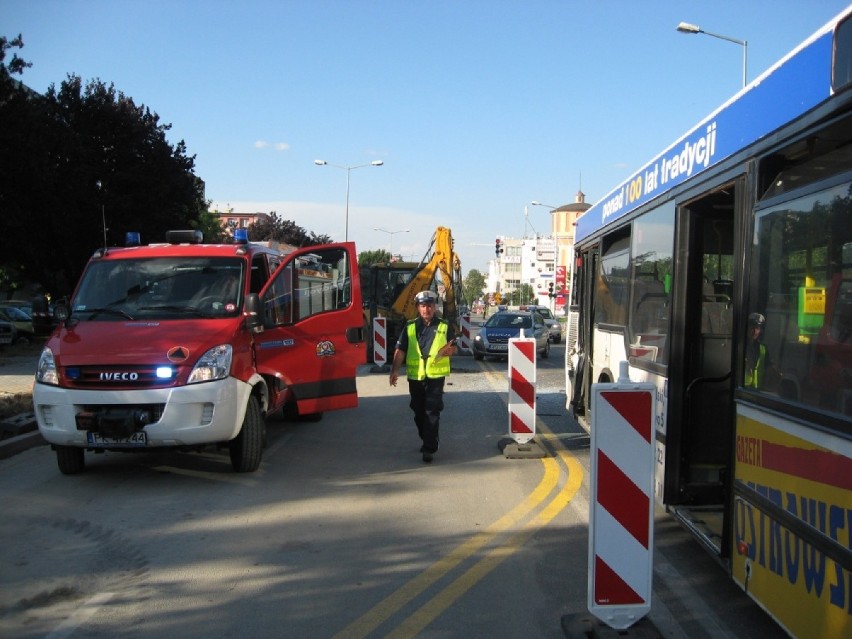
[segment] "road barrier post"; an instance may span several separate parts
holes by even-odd
[[[508,339],[508,352],[509,399],[508,403],[509,425],[509,436],[513,441],[504,445],[503,452],[506,457],[538,458],[546,456],[544,449],[534,440],[536,432],[536,339],[521,337]]]
[[[620,376],[616,384],[592,384],[591,465],[592,497],[590,507],[588,607],[590,613],[615,630],[624,630],[648,614],[651,608],[653,552],[654,464],[654,412],[655,388],[653,384],[629,382],[627,362],[622,362]]]
[[[471,329],[470,315],[463,315],[461,318],[460,354],[468,355],[472,353],[471,336],[470,338]]]
[[[387,356],[387,319],[382,317],[377,317],[373,319],[373,365],[372,372],[384,372],[388,369]]]

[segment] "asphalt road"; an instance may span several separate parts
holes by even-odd
[[[269,440],[260,471],[245,476],[232,473],[226,451],[89,455],[86,474],[61,476],[49,447],[39,445],[0,462],[0,499],[5,506],[0,531],[0,635],[7,637],[436,637],[566,637],[566,623],[587,619],[589,435],[566,414],[562,372],[563,347],[555,344],[550,359],[537,363],[537,437],[547,453],[544,458],[508,459],[500,451],[508,429],[506,362],[456,356],[447,390],[440,449],[432,465],[422,463],[404,386],[390,388],[386,376],[363,368],[358,380],[360,407],[328,414],[317,424],[269,420]],[[723,570],[666,513],[658,512],[655,529],[654,598],[651,613],[623,636],[706,637],[781,637],[784,633],[726,577]],[[594,626],[593,636],[608,636],[606,627]]]

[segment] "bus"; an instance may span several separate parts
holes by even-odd
[[[620,362],[627,361],[630,380],[655,385],[655,499],[711,552],[736,583],[794,637],[852,637],[852,10],[850,6],[588,209],[577,221],[566,356],[567,407],[590,429],[595,428],[590,401],[592,384],[617,381]]]

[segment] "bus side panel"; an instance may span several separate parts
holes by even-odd
[[[616,328],[604,330],[596,326],[593,330],[593,345],[595,356],[593,362],[591,383],[612,383],[618,380],[618,363],[629,360],[625,344],[624,328]]]
[[[804,428],[788,420],[759,412],[748,406],[737,405],[735,478],[844,548],[852,548],[852,441]],[[732,557],[732,577],[746,592],[795,637],[852,637],[852,573],[814,547],[808,540],[794,534],[746,499],[736,497],[732,522],[736,551]]]
[[[656,502],[660,507],[664,506],[664,493],[666,446],[666,417],[668,413],[668,379],[664,376],[653,373],[639,368],[631,367],[628,372],[631,382],[644,382],[653,383],[655,387],[654,418],[655,422],[655,478],[654,489]]]

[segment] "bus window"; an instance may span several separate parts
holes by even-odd
[[[610,324],[624,326],[627,308],[629,273],[629,249],[630,239],[629,235],[623,235],[617,238],[607,238],[600,261],[600,270],[597,275],[595,303],[595,324]]]
[[[750,390],[773,394],[830,412],[852,415],[852,224],[852,198],[849,181],[769,208],[759,212],[753,249],[752,292],[749,313],[761,313],[765,318],[763,341],[765,357],[758,375],[743,377]]]
[[[630,356],[639,359],[667,363],[667,341],[669,329],[670,305],[673,259],[673,248],[675,203],[671,202],[638,218],[633,224],[632,269],[632,288],[630,324]]]

